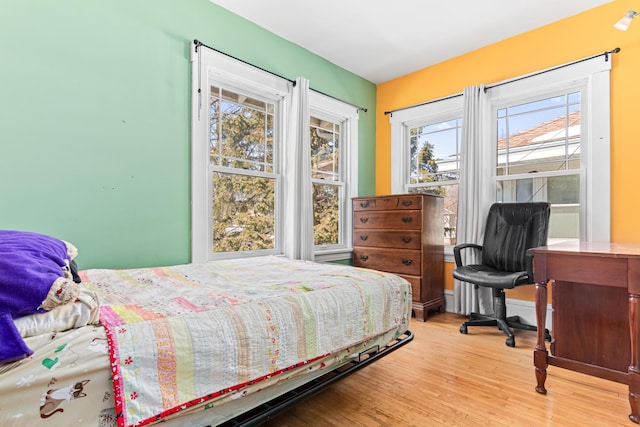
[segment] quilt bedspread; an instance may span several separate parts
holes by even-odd
[[[398,335],[407,330],[411,311],[411,287],[405,280],[393,275],[334,264],[321,264],[270,256],[167,267],[120,270],[85,270],[82,274],[84,285],[98,293],[102,304],[100,318],[108,335],[118,426],[144,425],[181,410],[313,361],[383,333],[396,330]]]

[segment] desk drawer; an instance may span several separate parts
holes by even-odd
[[[421,228],[421,211],[417,210],[408,210],[404,211],[362,211],[354,212],[354,228],[359,229],[367,228],[384,229],[411,229],[416,230]]]
[[[418,250],[407,250],[385,249],[358,247],[354,247],[353,254],[353,265],[356,266],[368,268],[400,274],[420,276],[421,272],[421,252]]]
[[[358,246],[411,249],[420,249],[421,245],[421,232],[417,230],[372,230],[366,229],[355,229],[353,235],[353,245]]]
[[[627,259],[596,256],[581,256],[559,254],[547,257],[547,275],[549,279],[553,279],[557,281],[562,281],[582,283],[625,288],[625,290],[628,286],[627,267]]]

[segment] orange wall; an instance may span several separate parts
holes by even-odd
[[[377,85],[376,142],[376,194],[390,194],[390,160],[391,132],[388,116],[384,112],[462,92],[464,87],[476,84],[489,84],[569,62],[620,47],[621,52],[612,56],[611,87],[611,241],[622,242],[640,241],[640,224],[635,217],[640,210],[640,199],[637,188],[640,177],[638,162],[640,158],[640,61],[640,17],[636,19],[625,33],[612,26],[628,9],[640,9],[640,1],[616,0],[574,16],[387,82]],[[507,296],[533,300],[533,287],[527,287]],[[452,265],[445,265],[445,287],[453,289],[451,275]]]

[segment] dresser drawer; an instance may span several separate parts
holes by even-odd
[[[390,196],[384,197],[360,198],[353,199],[353,211],[368,210],[383,210],[406,209],[414,209],[419,210],[422,206],[422,200],[421,196]]]
[[[374,230],[363,228],[365,229],[355,229],[353,233],[353,246],[379,247],[386,248],[417,249],[421,249],[421,231],[417,230]]]
[[[377,229],[408,229],[419,230],[421,227],[421,210],[407,210],[405,211],[358,211],[354,212],[354,229],[368,228]]]
[[[422,286],[421,287],[422,282],[420,276],[410,276],[398,274],[398,275],[408,281],[411,285],[412,291],[412,301],[422,301],[422,296],[421,292]]]
[[[359,247],[354,247],[353,254],[353,265],[356,266],[374,269],[388,272],[419,276],[421,273],[421,252],[418,250],[408,250],[386,249]]]

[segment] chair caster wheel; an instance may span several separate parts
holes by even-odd
[[[467,326],[463,324],[460,328],[459,330],[461,334],[467,334]]]
[[[508,337],[505,342],[507,346],[511,347],[515,347],[515,341],[514,337]]]

